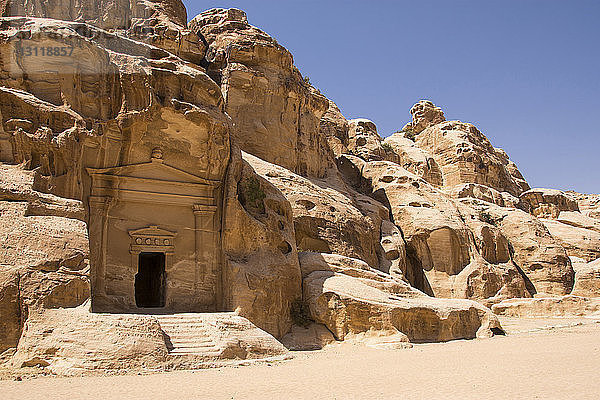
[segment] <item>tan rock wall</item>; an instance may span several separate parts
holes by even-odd
[[[231,116],[236,127],[234,134],[235,140],[242,150],[275,164],[280,165],[301,175],[323,177],[327,168],[333,164],[333,156],[326,139],[320,132],[320,119],[328,109],[329,102],[306,81],[294,65],[292,55],[267,34],[248,24],[245,13],[239,10],[213,9],[200,14],[190,22],[191,30],[205,37],[210,46],[207,55],[209,69],[220,83],[225,97],[227,113]]]
[[[444,186],[451,187],[466,183],[476,183],[491,187],[501,192],[505,191],[517,196],[523,191],[524,183],[512,175],[507,167],[509,161],[504,152],[496,151],[487,138],[474,125],[455,121],[446,121],[430,127],[421,132],[416,139],[417,146],[429,152],[437,162],[443,174]]]
[[[561,211],[579,211],[577,202],[562,191],[551,189],[531,189],[521,194],[520,199],[526,210],[537,217],[542,218],[548,218],[557,219]]]
[[[225,256],[225,303],[226,309],[237,312],[279,339],[288,332],[291,326],[290,308],[292,303],[301,297],[301,281],[291,208],[289,203],[279,190],[262,177],[246,162],[241,160],[238,155],[232,162],[228,176],[224,218],[223,249]]]

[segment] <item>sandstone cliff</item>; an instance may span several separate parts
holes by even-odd
[[[338,106],[310,85],[294,65],[292,54],[268,34],[249,24],[245,12],[235,9],[209,9],[187,22],[187,12],[179,0],[138,1],[105,0],[97,2],[4,1],[0,10],[0,228],[0,351],[16,352],[11,365],[47,368],[57,374],[125,368],[121,356],[152,368],[194,368],[210,360],[256,358],[286,354],[276,338],[291,348],[315,348],[335,340],[388,337],[395,348],[414,342],[486,337],[503,332],[493,312],[518,315],[552,309],[554,313],[597,309],[596,301],[577,296],[599,297],[600,222],[597,196],[530,188],[517,166],[473,124],[447,120],[441,108],[422,100],[410,110],[411,120],[401,131],[383,139],[374,122],[364,118],[346,119]],[[168,256],[165,266],[167,299],[161,313],[195,313],[187,318],[119,315],[107,319],[94,311],[151,312],[135,304],[136,249],[159,250]],[[168,332],[179,320],[191,326],[212,326],[182,339],[182,344],[198,335],[215,345],[200,353],[177,358],[177,328],[171,343]],[[127,335],[113,343],[92,340],[97,363],[85,359],[86,334],[122,325]],[[72,48],[72,56],[43,59],[26,55],[22,47]],[[141,229],[168,235],[157,241],[132,235]],[[43,336],[48,325],[58,333]],[[119,342],[128,348],[119,355]]]

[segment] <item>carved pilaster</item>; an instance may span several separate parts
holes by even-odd
[[[214,288],[213,292],[216,297],[220,291],[219,282],[216,278],[215,264],[217,260],[214,259],[216,252],[216,238],[215,219],[217,208],[213,205],[194,204],[192,208],[195,218],[195,246],[196,262],[194,288],[196,295],[200,295],[199,291],[201,287],[207,288],[207,283],[212,283]],[[215,306],[218,299],[215,298]]]
[[[109,210],[113,203],[113,197],[108,197],[90,196],[89,200],[90,214],[89,232],[90,244],[90,275],[92,299],[97,295],[105,296],[106,292],[105,290],[106,256],[106,244],[107,238],[108,216]]]

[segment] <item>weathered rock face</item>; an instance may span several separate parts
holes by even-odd
[[[443,300],[431,298],[403,283],[368,268],[366,264],[337,255],[306,253],[300,256],[303,279],[304,300],[308,303],[311,315],[316,321],[325,324],[340,341],[348,335],[372,331],[382,331],[392,335],[402,332],[412,341],[422,342],[491,336],[496,329],[500,330],[499,323],[489,310],[475,302],[467,300]]]
[[[235,141],[242,150],[275,164],[280,165],[303,176],[323,177],[328,167],[333,164],[333,157],[325,137],[320,134],[320,119],[329,107],[329,101],[308,83],[293,64],[293,56],[274,39],[262,31],[248,24],[244,11],[233,9],[212,9],[197,16],[189,23],[192,31],[204,37],[209,46],[206,57],[209,72],[220,83],[225,99],[227,112],[232,118],[236,128],[234,132]]]
[[[88,244],[85,224],[80,221],[56,216],[26,216],[27,202],[12,202],[0,201],[0,235],[4,238],[0,253],[0,308],[2,312],[0,343],[0,351],[16,346],[22,328],[30,309],[65,307],[76,307],[89,298],[90,289],[89,285]]]
[[[0,314],[2,317],[0,320],[0,353],[11,347],[16,347],[20,336],[24,319],[21,314],[22,311],[19,299],[19,276],[18,271],[11,269],[4,265],[0,267]]]
[[[390,221],[384,220],[381,225],[381,246],[383,250],[380,262],[380,270],[389,274],[394,277],[407,281],[410,273],[406,253],[406,245],[400,229]]]
[[[571,197],[577,201],[580,211],[585,215],[592,218],[600,219],[600,195],[596,194],[583,194],[571,191],[566,193]]]
[[[595,230],[587,229],[567,224],[551,219],[540,219],[550,233],[566,251],[569,256],[579,257],[589,262],[600,258],[600,232]]]
[[[408,132],[413,135],[421,133],[425,129],[442,122],[446,121],[444,114],[441,108],[437,107],[430,101],[426,100],[422,100],[417,103],[411,108],[410,113],[412,116],[412,121],[404,126],[403,131]]]
[[[24,170],[21,166],[5,165],[0,165],[0,201],[24,202],[26,205],[25,215],[30,216],[52,216],[76,219],[82,221],[86,222],[86,211],[82,202],[77,200],[68,199],[50,194],[37,191],[33,188],[39,188],[44,189],[46,185],[45,177],[41,174],[39,170],[33,171]]]
[[[600,258],[590,263],[581,262],[579,263],[573,263],[573,267],[575,271],[575,281],[572,293],[573,295],[587,297],[600,297]]]
[[[322,117],[320,121],[320,133],[326,138],[330,148],[336,157],[348,152],[349,136],[348,138],[349,128],[349,124],[345,117],[344,117],[336,104],[329,99],[329,105],[326,113]]]
[[[378,251],[382,218],[387,218],[387,210],[379,203],[348,188],[333,174],[326,180],[310,179],[299,176],[281,167],[268,163],[250,155],[244,155],[245,159],[251,164],[258,173],[278,188],[292,205],[296,242],[299,251],[331,252],[363,260],[375,268],[379,266]]]
[[[354,119],[349,121],[348,142],[348,152],[351,154],[359,157],[366,161],[385,160],[385,151],[381,144],[382,139],[377,132],[376,125],[371,121],[367,119]]]
[[[52,3],[41,1],[8,0],[4,10],[1,16],[23,16],[47,18],[85,23],[105,30],[118,33],[152,45],[161,48],[186,60],[200,65],[207,48],[198,36],[187,29],[187,14],[184,4],[179,0],[147,0],[141,1],[119,0],[88,0],[74,3],[58,1]],[[87,30],[82,25],[82,31]]]
[[[556,220],[564,224],[571,226],[594,231],[596,232],[600,232],[600,222],[597,218],[592,218],[580,212],[562,211]]]
[[[589,262],[594,260],[600,258],[599,247],[600,222],[597,218],[592,218],[576,211],[561,211],[556,220],[546,219],[541,219],[551,233],[565,248],[570,256],[580,257]]]
[[[293,301],[301,297],[301,282],[296,243],[292,210],[290,204],[278,189],[258,174],[252,166],[238,156],[232,161],[228,183],[229,195],[225,200],[224,249],[226,260],[226,273],[225,303],[227,309],[236,310],[241,315],[251,320],[258,326],[276,337],[280,338],[288,332],[291,326],[290,308]]]
[[[489,206],[486,211],[497,223],[502,233],[509,241],[511,248],[512,258],[516,264],[527,276],[529,290],[531,294],[544,293],[555,295],[561,295],[568,294],[572,290],[574,273],[569,259],[565,250],[549,232],[543,224],[534,217],[520,210],[510,209],[504,209],[497,207]]]
[[[507,192],[500,192],[490,187],[484,185],[472,183],[463,184],[455,186],[443,191],[453,198],[461,199],[462,198],[472,198],[482,200],[489,203],[495,204],[501,207],[516,208],[521,208],[522,206],[518,197],[514,196]]]
[[[147,162],[152,149],[163,145],[165,137],[174,134],[174,142],[164,151],[164,159],[176,159],[174,167],[201,170],[209,179],[222,179],[227,164],[229,120],[222,111],[223,101],[219,88],[207,75],[177,59],[166,59],[173,56],[162,50],[76,23],[36,19],[10,18],[4,20],[0,38],[3,65],[0,84],[10,87],[0,91],[2,115],[11,117],[3,122],[4,129],[11,137],[14,158],[8,161],[17,163],[26,162],[29,169],[40,167],[49,191],[64,197],[82,199],[87,182],[83,167],[103,168],[118,165]],[[64,59],[58,57],[42,63],[32,59],[17,63],[17,48],[24,33],[36,44],[73,46],[73,55]],[[192,159],[181,156],[191,153]],[[92,34],[92,40],[88,40],[87,33]]]
[[[395,133],[384,140],[384,150],[387,150],[385,159],[394,162],[414,174],[422,178],[429,183],[435,186],[443,186],[443,180],[442,173],[434,158],[424,150],[417,147],[413,141],[405,137],[399,133]]]
[[[366,163],[362,169],[363,177],[368,180],[374,197],[384,204],[389,204],[394,223],[400,228],[410,249],[414,251],[420,265],[413,265],[413,271],[409,274],[409,282],[417,287],[427,291],[427,284],[419,281],[419,269],[423,269],[432,287],[437,286],[430,281],[437,281],[435,274],[456,275],[470,262],[469,245],[469,233],[466,226],[461,220],[459,212],[449,199],[442,195],[426,182],[396,164],[389,162],[377,161]],[[449,291],[436,292],[434,287],[433,293],[445,297],[452,297]]]
[[[562,211],[580,211],[576,201],[561,191],[552,189],[531,189],[521,194],[520,198],[526,210],[537,217],[542,218],[549,218],[556,219]]]
[[[367,186],[374,197],[383,203],[389,205],[394,222],[401,230],[407,245],[407,258],[404,276],[414,286],[437,297],[468,298],[482,300],[492,298],[501,299],[516,296],[528,296],[523,277],[512,264],[508,242],[499,229],[488,222],[483,221],[476,210],[454,202],[431,185],[396,164],[389,162],[370,162],[361,164],[355,159],[351,159],[359,164]]]
[[[493,188],[501,192],[508,192],[516,196],[529,188],[527,184],[519,173],[511,167],[505,152],[494,148],[486,137],[474,125],[457,121],[447,121],[429,127],[416,136],[416,145],[429,152],[437,162],[443,174],[444,186],[451,187],[466,183],[477,183]]]
[[[557,317],[574,316],[597,315],[600,313],[600,299],[581,297],[569,295],[560,297],[540,297],[528,299],[509,299],[492,306],[492,310],[495,314],[510,317]]]

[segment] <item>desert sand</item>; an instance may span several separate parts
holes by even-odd
[[[600,319],[558,319],[502,319],[509,335],[486,339],[464,340],[433,344],[416,344],[412,349],[394,350],[379,350],[349,343],[336,344],[315,352],[294,352],[294,359],[283,362],[194,371],[186,371],[149,375],[132,375],[101,377],[64,378],[44,378],[21,381],[0,381],[0,391],[3,399],[41,398],[64,399],[235,399],[375,399],[400,398],[423,399],[439,398],[450,399],[596,399],[600,397],[598,370],[600,366]]]

